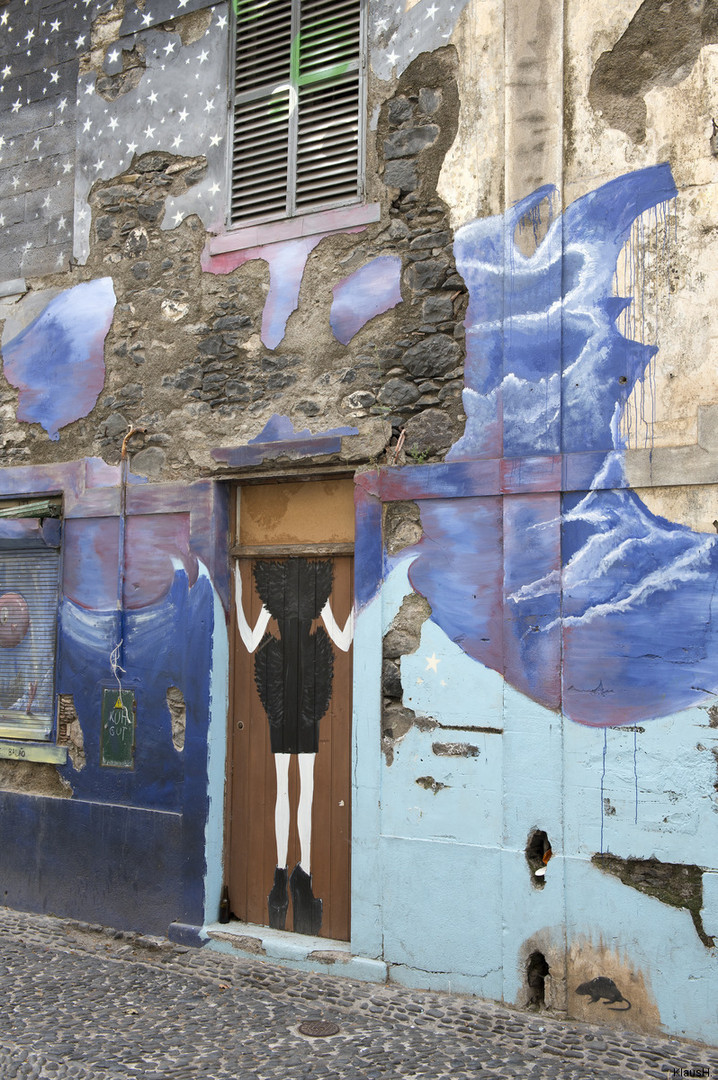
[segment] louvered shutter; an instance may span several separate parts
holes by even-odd
[[[253,218],[272,218],[289,216],[312,209],[356,200],[360,195],[359,134],[361,61],[361,0],[237,0],[234,132],[231,221],[234,225]]]
[[[57,613],[59,594],[59,551],[45,548],[0,550],[0,737],[45,740],[50,738],[53,726],[54,682]]]
[[[360,61],[360,5],[354,0],[303,0],[301,7],[301,23],[298,78],[299,90],[296,177],[296,208],[301,211],[326,202],[347,201],[358,196],[359,163]]]

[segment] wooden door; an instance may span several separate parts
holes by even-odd
[[[317,542],[323,512],[317,516],[318,504],[327,512],[338,493],[334,482],[320,493],[313,484],[275,485],[264,493],[254,488],[246,502],[247,513],[262,502],[261,531],[240,527],[234,568],[238,578],[232,621],[231,775],[229,789],[229,835],[227,876],[232,914],[245,922],[348,941],[350,932],[351,740],[351,614],[353,602],[353,559],[350,540],[336,538],[337,528],[346,536],[346,481],[339,481],[341,526],[333,513],[328,521],[329,542]],[[308,518],[297,513],[303,505],[312,509]]]

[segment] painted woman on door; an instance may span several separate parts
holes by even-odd
[[[351,610],[342,631],[333,614],[331,597],[335,582],[335,566],[352,560],[303,557],[253,559],[251,567],[252,584],[262,607],[252,627],[245,614],[240,567],[235,569],[235,606],[239,635],[247,651],[254,656],[253,679],[268,727],[269,745],[275,768],[274,837],[276,856],[274,875],[267,897],[267,921],[272,928],[285,930],[290,892],[294,932],[319,935],[323,921],[323,896],[315,896],[312,869],[312,823],[331,828],[331,811],[318,814],[315,804],[315,767],[320,746],[332,744],[320,738],[320,728],[346,712],[346,703],[338,710],[330,708],[337,689],[335,655],[331,642],[344,654],[350,650],[353,628]],[[293,801],[290,796],[290,763],[297,760],[299,792],[294,820],[300,855],[290,874],[288,858]],[[349,800],[336,800],[329,794],[329,807],[336,801],[346,822]],[[332,732],[335,741],[349,732]],[[331,876],[331,867],[326,867],[324,877]],[[322,787],[335,785],[330,778]],[[331,760],[322,764],[331,771]]]

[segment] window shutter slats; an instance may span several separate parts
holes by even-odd
[[[358,195],[358,123],[359,89],[358,75],[351,75],[326,86],[317,85],[304,89],[300,95],[297,160],[297,206],[302,208],[328,201],[346,201]]]
[[[361,59],[361,0],[237,0],[235,94],[231,221],[234,225],[254,218],[288,216],[313,208],[356,200],[359,194],[359,134]]]
[[[59,551],[38,549],[34,550],[8,550],[0,552],[0,636],[6,635],[0,653],[0,725],[5,736],[35,739],[49,739],[53,726],[54,678],[57,609],[59,596]]]
[[[358,66],[360,54],[360,14],[359,5],[351,0],[330,5],[305,1],[301,6],[299,65],[299,81],[305,81],[310,77],[320,77],[321,70],[344,69]]]
[[[291,30],[292,0],[265,0],[265,2],[239,4],[236,31],[236,65],[235,92],[238,96],[246,92],[288,81],[290,76]]]

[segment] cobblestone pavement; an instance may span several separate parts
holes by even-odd
[[[155,1080],[257,1080],[407,1078],[583,1080],[624,1077],[664,1079],[682,1074],[718,1077],[718,1051],[680,1040],[650,1037],[518,1011],[467,997],[360,983],[339,977],[303,974],[263,962],[177,946],[160,939],[120,933],[62,920],[0,910],[0,1079]],[[330,1038],[308,1038],[297,1029],[307,1019],[333,1020],[341,1030]]]

